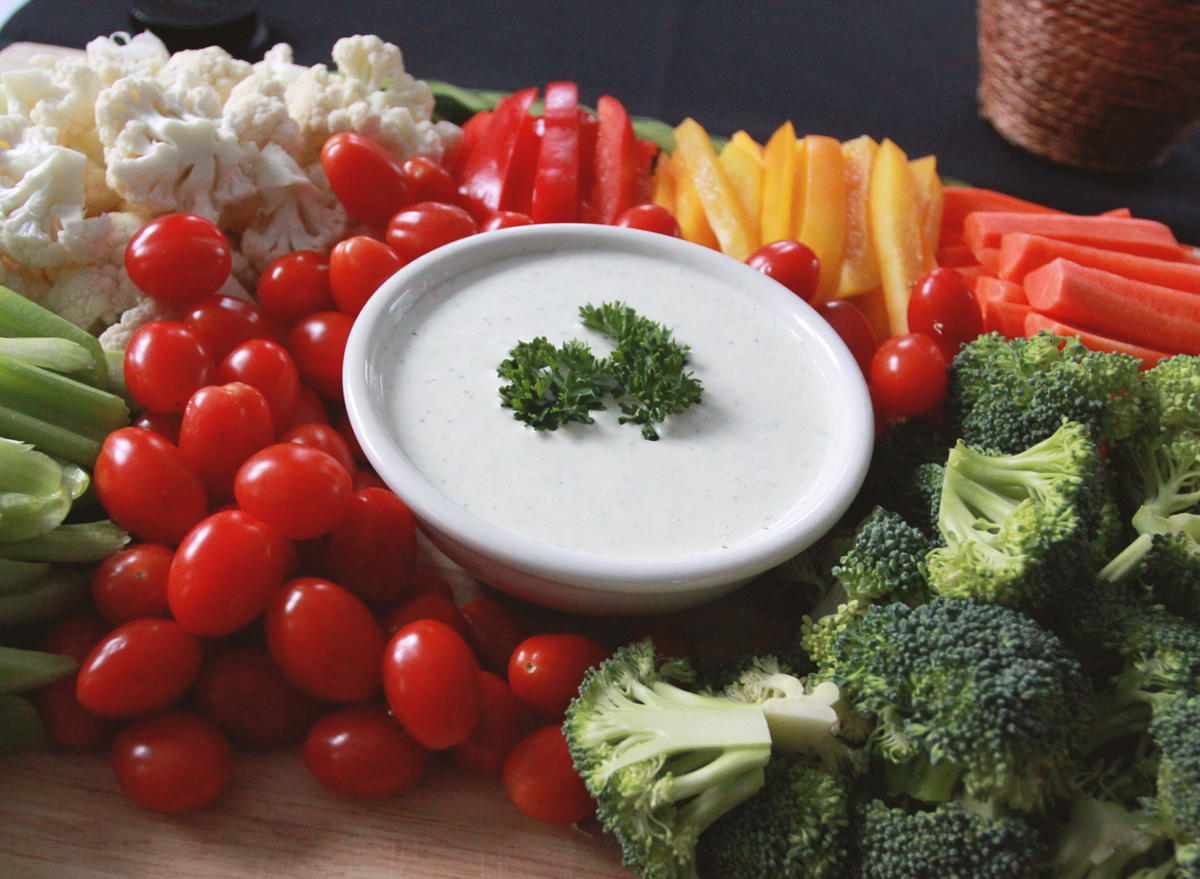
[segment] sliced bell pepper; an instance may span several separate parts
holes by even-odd
[[[448,155],[444,158],[443,163],[445,167],[457,180],[461,178],[462,172],[469,156],[474,152],[484,137],[489,126],[493,115],[491,110],[481,110],[473,116],[462,125],[463,136],[457,147]]]
[[[750,224],[744,208],[718,157],[706,132],[695,120],[688,118],[675,128],[676,155],[682,159],[710,226],[717,238],[722,252],[740,261],[745,261],[756,249],[750,230]]]
[[[535,223],[574,222],[578,220],[579,204],[580,148],[580,120],[577,85],[572,82],[556,82],[546,86],[543,136],[538,158],[531,203],[530,215]]]
[[[913,175],[906,154],[893,142],[886,138],[880,145],[872,165],[869,192],[870,221],[892,335],[908,333],[907,308],[911,285],[922,272],[924,264],[924,250],[920,211]]]
[[[637,187],[637,151],[636,140],[627,112],[618,100],[607,95],[600,97],[597,108],[599,121],[595,153],[595,180],[584,221],[611,225],[620,214],[636,203]]]
[[[523,123],[537,94],[537,88],[530,88],[515,93],[501,100],[494,110],[485,136],[467,157],[460,179],[460,190],[464,205],[478,220],[484,220],[501,207],[504,191],[515,157]]]
[[[757,158],[743,144],[741,140],[731,139],[721,151],[719,158],[746,213],[750,228],[750,233],[755,249],[762,244],[761,235],[761,209],[763,170],[760,147]]]
[[[792,206],[795,172],[796,140],[793,124],[788,120],[770,138],[764,148],[764,170],[761,213],[761,239],[764,244],[779,240],[789,239],[793,236]]]
[[[923,239],[923,261],[926,270],[936,265],[936,251],[940,236],[943,208],[943,187],[936,170],[936,157],[932,154],[909,162],[919,206]]]
[[[676,214],[676,188],[671,156],[664,152],[658,159],[653,172],[653,202],[669,210],[672,214]]]
[[[820,276],[813,302],[822,302],[835,298],[840,284],[846,229],[846,200],[847,190],[844,160],[840,142],[831,137],[810,135],[803,138],[806,147],[803,165],[803,209],[796,227],[796,239],[812,248],[820,263]]]
[[[636,167],[635,204],[642,204],[650,202],[653,197],[652,172],[660,150],[658,142],[648,138],[640,138],[635,141]]]
[[[675,213],[683,239],[717,250],[721,249],[716,235],[710,225],[698,192],[694,184],[693,176],[683,153],[676,149],[670,164],[675,184]]]
[[[525,116],[522,120],[512,162],[502,192],[500,206],[501,210],[518,212],[527,215],[531,213],[532,197],[541,145],[544,134],[544,120],[540,117]]]
[[[731,142],[736,144],[756,161],[761,169],[763,163],[763,146],[756,142],[748,133],[743,130],[739,130],[731,136]]]
[[[871,164],[879,146],[870,136],[864,135],[841,144],[844,163],[846,183],[846,231],[842,267],[838,296],[851,296],[875,289],[881,283],[879,267],[870,233],[868,198]]]

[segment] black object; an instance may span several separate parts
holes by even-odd
[[[214,45],[222,47],[233,56],[256,61],[267,47],[268,29],[265,20],[260,16],[257,0],[133,0],[128,13],[133,32],[149,30],[158,36],[172,52],[187,49],[196,49]]]

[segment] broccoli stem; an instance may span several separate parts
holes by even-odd
[[[1105,565],[1098,574],[1099,579],[1110,582],[1117,583],[1123,582],[1139,565],[1152,546],[1153,542],[1153,533],[1142,533],[1122,551]]]
[[[765,773],[761,765],[748,772],[742,769],[727,782],[703,790],[690,801],[680,808],[678,815],[679,826],[691,827],[697,835],[701,833],[720,817],[761,790],[765,782]]]

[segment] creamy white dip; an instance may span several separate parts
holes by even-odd
[[[637,254],[598,249],[511,257],[460,275],[424,293],[404,318],[403,329],[381,347],[377,363],[389,398],[383,417],[414,467],[453,502],[494,526],[549,546],[617,558],[666,559],[729,546],[761,535],[805,502],[832,452],[830,427],[838,406],[811,337],[784,317],[700,270]],[[545,335],[555,346],[575,337],[590,344],[598,357],[609,353],[612,344],[579,322],[578,307],[619,299],[645,317],[671,328],[677,341],[692,347],[690,368],[705,387],[702,402],[660,424],[660,441],[646,441],[635,424],[619,425],[616,404],[594,414],[595,424],[569,424],[555,431],[534,431],[500,406],[498,366],[517,342]]]

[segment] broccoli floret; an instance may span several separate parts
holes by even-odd
[[[690,692],[676,685],[694,680],[694,671],[686,660],[657,658],[650,641],[623,647],[587,675],[567,713],[563,728],[575,765],[598,804],[597,818],[621,843],[625,863],[647,879],[674,879],[695,874],[695,847],[701,833],[720,816],[757,793],[764,785],[764,769],[774,748],[787,752],[826,756],[847,750],[834,739],[836,685],[828,684],[806,693],[800,681],[763,666],[743,674],[736,693],[745,701]]]
[[[781,654],[741,655],[720,661],[697,677],[698,690],[708,695],[718,695],[727,688],[743,684],[743,679],[749,673],[761,672],[765,667],[773,666],[777,672],[801,679],[815,671],[816,666],[806,652],[798,646]]]
[[[910,523],[931,538],[935,545],[944,545],[944,539],[938,527],[938,514],[940,509],[942,488],[945,476],[945,458],[941,462],[924,464],[914,470],[901,496],[897,511]]]
[[[1160,360],[1155,367],[1143,373],[1148,398],[1153,405],[1153,415],[1157,420],[1158,429],[1162,432],[1190,431],[1200,433],[1200,357],[1182,354]]]
[[[971,811],[956,803],[941,804],[931,811],[910,811],[874,800],[862,809],[859,840],[862,864],[862,879],[1031,879],[1040,874],[1045,855],[1044,846],[1036,830],[1020,818],[988,818]]]
[[[859,517],[865,515],[873,505],[880,504],[890,509],[898,488],[908,483],[915,469],[926,463],[943,463],[953,441],[942,422],[929,416],[917,416],[892,422],[875,444],[870,465],[856,503]]]
[[[946,544],[931,551],[927,559],[930,586],[940,594],[1006,605],[1042,618],[1050,610],[1071,603],[1076,592],[1090,579],[1088,564],[1092,545],[1101,524],[1104,496],[1101,458],[1084,425],[1067,421],[1048,438],[1015,455],[988,455],[959,442],[947,460],[938,524]]]
[[[1099,444],[1119,442],[1145,429],[1146,389],[1139,368],[1141,361],[1125,354],[1091,351],[1076,338],[1064,339],[1045,332],[1031,338],[1008,339],[992,332],[971,342],[956,356],[950,368],[946,408],[955,435],[974,447],[1013,455],[1053,435],[1064,419],[1086,425]]]
[[[848,597],[876,603],[898,600],[910,605],[920,604],[932,597],[926,578],[925,557],[934,546],[927,536],[899,516],[877,506],[857,527],[853,544],[832,571]]]
[[[715,879],[840,879],[848,874],[849,850],[848,796],[846,782],[805,758],[781,754],[774,756],[765,768],[765,782],[761,791],[717,820],[700,838],[697,854],[700,875]]]
[[[966,796],[1023,811],[1034,810],[1067,787],[1075,772],[1077,738],[1093,692],[1089,681],[1061,641],[1019,611],[967,600],[938,597],[914,609],[900,603],[870,607],[860,614],[843,614],[841,629],[812,652],[820,677],[837,683],[843,702],[876,724],[865,747],[883,760],[891,794],[905,793],[932,803]]]
[[[1200,695],[1176,695],[1163,700],[1156,706],[1149,732],[1159,750],[1159,762],[1157,780],[1157,794],[1151,806],[1175,844],[1175,859],[1183,877],[1200,877]]]
[[[1136,570],[1137,582],[1148,603],[1162,605],[1167,611],[1196,623],[1200,623],[1200,543],[1187,532],[1152,535],[1150,548]]]

